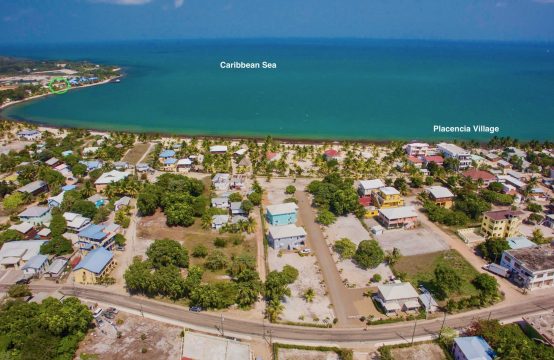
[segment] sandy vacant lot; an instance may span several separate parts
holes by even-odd
[[[77,350],[76,359],[107,359],[176,359],[180,357],[182,339],[180,335],[182,330],[178,327],[137,316],[119,313],[116,318],[124,321],[122,325],[111,325],[104,320],[103,325],[90,331]],[[122,333],[120,338],[116,337],[118,332]],[[80,356],[84,354],[90,355],[90,357]]]
[[[391,350],[394,360],[414,360],[418,359],[435,360],[439,360],[446,359],[442,349],[439,345],[432,343],[427,344],[422,344],[411,347],[393,349]]]
[[[351,214],[345,217],[339,217],[335,223],[328,227],[323,229],[325,236],[334,260],[344,282],[348,287],[359,288],[367,287],[370,279],[374,274],[381,274],[383,281],[391,276],[392,272],[386,264],[381,264],[375,269],[371,269],[365,270],[357,266],[352,260],[348,259],[341,260],[340,257],[332,248],[335,242],[343,238],[348,238],[357,245],[362,241],[371,239],[371,236],[354,215]]]
[[[267,182],[266,178],[257,178],[260,185],[264,188],[266,197],[268,204],[279,204],[284,202],[284,200],[290,197],[294,197],[291,195],[285,194],[285,190],[288,185],[292,185],[296,187],[297,191],[304,191],[305,187],[314,179],[298,179],[295,181],[291,179],[274,178]]]
[[[326,290],[315,255],[301,257],[298,253],[284,252],[280,258],[278,252],[270,248],[268,251],[268,258],[270,270],[281,270],[287,264],[293,266],[299,271],[300,275],[296,281],[288,287],[291,289],[291,297],[286,297],[283,303],[285,308],[281,316],[281,320],[286,321],[317,323],[323,324],[326,319],[329,323],[334,317],[329,298],[326,294]],[[306,302],[302,296],[305,291],[311,287],[316,293],[315,299],[310,303]],[[318,318],[318,322],[313,320]]]
[[[278,354],[278,360],[339,360],[338,355],[334,352],[327,352],[312,350],[288,349],[280,348]]]

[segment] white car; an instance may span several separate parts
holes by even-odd
[[[301,249],[300,254],[309,254],[311,253],[311,249],[310,248],[306,248],[302,250]]]
[[[97,308],[93,313],[93,317],[96,318],[100,316],[102,314],[103,310],[102,308]]]

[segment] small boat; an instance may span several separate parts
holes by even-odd
[[[119,79],[115,79],[114,82],[116,83],[120,83],[121,81],[121,79],[117,78]]]

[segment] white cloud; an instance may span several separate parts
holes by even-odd
[[[92,2],[99,2],[112,4],[121,5],[141,5],[146,4],[152,1],[153,0],[92,0]]]
[[[184,2],[184,0],[174,0],[174,4],[175,8],[181,8],[179,7],[183,6]]]

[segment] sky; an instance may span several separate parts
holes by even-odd
[[[191,0],[0,0],[0,44],[27,43],[48,43],[158,39],[223,38],[341,38],[345,37],[387,39],[493,40],[506,41],[554,41],[554,0]]]

